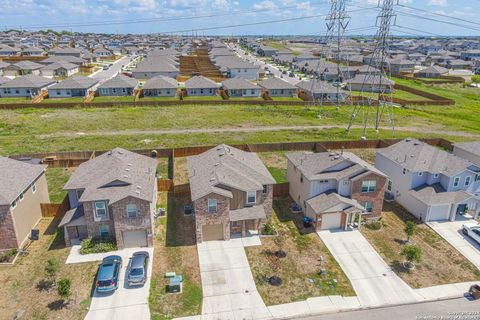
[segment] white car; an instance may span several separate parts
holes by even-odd
[[[470,237],[478,243],[480,244],[480,225],[476,223],[467,223],[463,225],[463,227],[462,232]]]

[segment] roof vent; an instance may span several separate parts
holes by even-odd
[[[140,191],[138,190],[134,193],[139,194],[140,194]]]
[[[212,181],[210,182],[215,181],[215,178],[214,177],[210,178],[209,181]]]
[[[132,166],[132,164],[130,163],[128,163],[127,166]]]
[[[128,175],[123,175],[124,178],[128,178]]]
[[[125,171],[130,171],[130,168],[126,168]]]
[[[219,166],[221,164],[217,162],[217,163],[214,164],[214,166]]]

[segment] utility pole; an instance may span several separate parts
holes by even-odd
[[[394,133],[394,117],[393,109],[394,105],[391,98],[393,88],[392,84],[388,77],[386,70],[390,70],[388,58],[389,50],[390,28],[396,17],[394,10],[394,0],[379,0],[379,6],[381,10],[377,17],[377,21],[378,29],[375,36],[375,47],[370,59],[366,74],[361,88],[362,98],[361,103],[355,105],[348,125],[347,132],[349,132],[359,112],[362,112],[363,118],[363,128],[362,139],[366,139],[366,133],[368,125],[370,110],[375,106],[375,122],[374,127],[377,133],[385,110],[389,118],[388,120],[391,125]],[[373,99],[371,95],[365,97],[365,91],[377,93],[377,100]],[[390,98],[385,97],[387,93]]]

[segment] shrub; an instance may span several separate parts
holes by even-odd
[[[379,221],[371,221],[366,223],[365,226],[367,228],[371,230],[379,230],[381,229],[383,225],[381,221],[377,220]]]
[[[64,299],[68,299],[71,295],[71,280],[68,278],[64,278],[58,282],[58,288],[57,286],[58,294]]]
[[[54,258],[51,258],[47,260],[47,263],[44,270],[47,277],[51,279],[55,279],[59,269],[59,265],[58,261]]]
[[[271,222],[273,221],[269,221],[263,226],[262,233],[264,235],[272,235],[276,234],[276,230],[275,225]]]
[[[82,254],[101,253],[106,252],[113,251],[117,250],[117,247],[116,242],[112,239],[95,239],[90,238],[83,240],[81,243],[80,253]]]
[[[16,255],[18,251],[16,248],[11,248],[13,249],[10,249],[5,252],[0,254],[0,263],[10,262],[15,255]]]
[[[417,229],[417,225],[414,221],[410,220],[406,222],[406,225],[404,230],[407,236],[407,241],[410,241],[411,237],[415,234]]]
[[[406,260],[411,263],[420,263],[422,256],[422,252],[421,248],[415,245],[407,245],[402,251],[402,255],[405,256]]]
[[[480,83],[480,75],[476,75],[472,76],[472,82],[476,83]]]

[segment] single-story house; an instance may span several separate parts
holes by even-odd
[[[36,75],[40,75],[40,70],[44,66],[35,62],[24,60],[26,61],[20,61],[16,63],[14,63],[8,66],[4,69],[4,74],[7,76],[18,76],[31,74]]]
[[[143,88],[144,92],[144,96],[151,97],[158,96],[171,97],[175,97],[177,93],[178,83],[176,79],[169,77],[159,75],[161,76],[156,76],[151,78],[146,81]]]
[[[352,91],[367,92],[378,92],[386,94],[393,92],[393,87],[395,83],[391,80],[387,78],[382,75],[374,75],[376,74],[368,75],[369,74],[363,75],[358,74],[353,78],[346,81],[348,89]]]
[[[90,91],[95,91],[98,85],[98,80],[89,77],[79,76],[74,75],[48,88],[50,98],[80,97],[86,97]]]
[[[56,83],[55,80],[35,75],[27,75],[18,77],[12,80],[0,85],[0,96],[5,97],[34,97],[47,90],[48,88]]]
[[[217,96],[218,86],[216,82],[210,79],[203,76],[194,76],[189,79],[185,82],[185,86],[188,96]]]
[[[57,62],[46,65],[41,68],[41,72],[42,76],[51,77],[69,77],[73,75],[74,74],[79,72],[79,66],[76,64],[71,63],[63,61],[59,61],[61,62]]]
[[[231,97],[259,97],[261,94],[261,88],[258,86],[242,78],[236,77],[238,78],[230,78],[223,81],[222,84],[223,89],[227,91],[228,95]]]
[[[415,73],[415,77],[422,78],[438,78],[442,76],[448,75],[449,71],[449,70],[443,67],[437,65],[433,65],[431,66],[423,69]]]
[[[291,97],[295,96],[297,91],[297,87],[286,81],[277,77],[272,77],[261,81],[258,85],[264,89],[268,93],[270,97]]]
[[[300,91],[302,91],[315,100],[319,100],[321,101],[328,102],[345,101],[346,93],[342,90],[325,81],[318,80],[314,79],[315,80],[303,80],[296,84]]]
[[[133,78],[120,74],[108,80],[101,84],[98,88],[98,92],[100,96],[128,96],[132,95],[139,82],[137,79]]]

